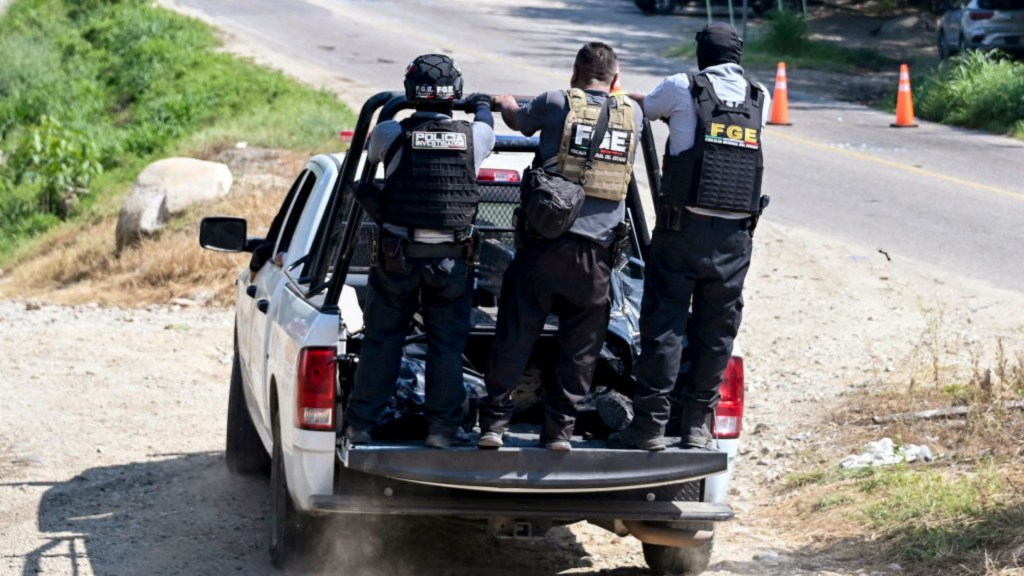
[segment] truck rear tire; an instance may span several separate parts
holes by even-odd
[[[288,489],[280,437],[279,423],[276,413],[273,417],[273,455],[271,460],[270,543],[270,552],[272,564],[279,568],[303,568],[303,560],[309,558],[311,550],[315,548],[320,526],[318,519],[296,509]]]
[[[642,544],[644,558],[653,573],[659,575],[688,576],[695,576],[705,571],[709,567],[713,544],[713,538],[700,546],[695,548],[662,546],[645,543]]]
[[[227,416],[225,459],[229,471],[238,475],[257,475],[266,476],[270,470],[270,458],[259,436],[248,410],[244,395],[236,335],[235,349],[230,381]]]

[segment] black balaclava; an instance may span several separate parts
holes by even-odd
[[[709,66],[726,63],[740,63],[743,41],[732,26],[721,22],[716,22],[706,26],[696,34],[698,67],[701,71]]]

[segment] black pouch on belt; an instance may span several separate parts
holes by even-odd
[[[390,237],[386,237],[381,239],[380,243],[381,247],[381,256],[385,268],[388,272],[406,274],[409,272],[404,249],[405,240],[398,238]]]

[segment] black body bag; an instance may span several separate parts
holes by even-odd
[[[560,173],[538,166],[527,169],[524,173],[520,188],[520,195],[524,216],[530,230],[537,235],[549,239],[557,238],[569,230],[580,212],[585,198],[584,186],[586,181],[586,173],[592,166],[592,162],[607,129],[609,113],[608,109],[609,103],[607,98],[591,138],[588,154],[579,181],[573,181]]]

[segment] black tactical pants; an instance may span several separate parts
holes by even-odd
[[[407,270],[399,272],[388,271],[383,264],[375,266],[370,271],[364,323],[366,327],[360,359],[346,414],[347,423],[359,430],[372,430],[394,393],[400,369],[404,345],[414,313],[421,310],[428,348],[425,369],[425,408],[430,434],[452,435],[462,421],[465,396],[462,367],[462,356],[469,334],[472,291],[472,280],[467,262],[459,258],[407,258]]]
[[[531,240],[519,251],[503,276],[495,340],[486,380],[488,394],[481,404],[480,421],[482,431],[502,431],[508,426],[513,410],[511,395],[526,368],[534,345],[550,312],[558,316],[559,355],[555,368],[555,382],[544,390],[545,423],[541,435],[542,441],[569,440],[575,423],[576,405],[588,393],[596,361],[605,340],[609,309],[610,249],[578,236],[566,235],[554,240]]]
[[[645,270],[644,291],[640,315],[641,354],[636,373],[637,387],[634,399],[635,420],[634,427],[646,434],[664,434],[670,411],[669,397],[676,388],[680,368],[683,339],[687,337],[692,357],[690,369],[680,383],[678,395],[685,415],[707,417],[717,405],[722,377],[732,352],[733,343],[741,322],[743,305],[742,288],[750,263],[752,244],[749,220],[732,220],[687,213],[680,231],[655,230]],[[686,323],[692,301],[692,318]],[[669,435],[676,435],[679,431],[669,431]]]

